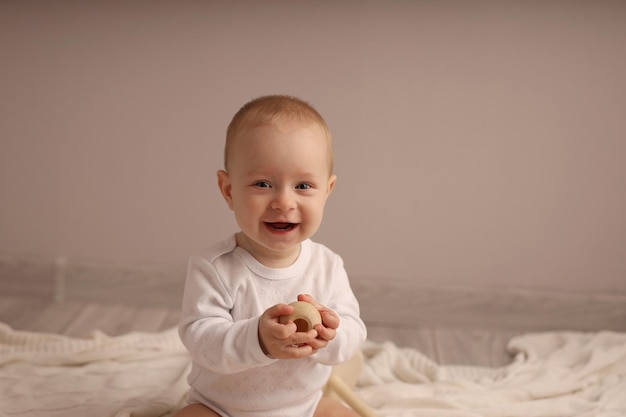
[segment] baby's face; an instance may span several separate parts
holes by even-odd
[[[237,236],[238,244],[247,250],[264,265],[272,267],[282,267],[290,265],[297,257],[301,242],[313,235],[321,224],[325,203],[335,183],[335,176],[330,174],[330,157],[327,139],[317,126],[304,126],[291,124],[286,126],[263,125],[242,133],[234,142],[231,156],[229,172],[219,172],[220,188],[235,216],[241,231]]]

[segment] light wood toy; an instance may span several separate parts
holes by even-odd
[[[362,401],[352,389],[355,385],[363,364],[364,359],[360,349],[355,356],[346,362],[342,364],[334,366],[331,375],[328,380],[324,389],[324,395],[342,401],[346,404],[362,417],[377,417],[370,407]],[[306,302],[297,301],[289,304],[294,307],[294,311],[289,315],[279,317],[279,322],[283,324],[293,321],[296,325],[299,332],[306,332],[322,322],[319,311],[311,304]]]

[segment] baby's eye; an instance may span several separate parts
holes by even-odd
[[[265,181],[259,181],[255,183],[256,186],[260,188],[270,188],[270,186],[269,182]]]
[[[301,190],[306,190],[312,188],[311,184],[305,183],[300,183],[302,184],[298,184],[295,188]]]

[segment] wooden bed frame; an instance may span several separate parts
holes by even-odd
[[[459,287],[442,287],[370,277],[351,277],[353,289],[360,302],[362,316],[368,327],[368,338],[377,341],[390,340],[399,345],[416,348],[441,364],[463,364],[496,366],[510,362],[503,346],[511,337],[526,332],[552,330],[577,330],[584,331],[605,330],[626,331],[626,295],[590,294],[559,292]],[[89,335],[96,327],[112,336],[134,330],[157,331],[177,324],[186,266],[144,266],[110,265],[74,260],[19,259],[0,257],[0,319],[18,329],[53,332],[77,337]],[[459,346],[458,340],[464,340],[463,347]]]

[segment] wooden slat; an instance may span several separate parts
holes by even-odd
[[[457,328],[486,328],[508,330],[581,330],[585,331],[602,330],[626,331],[626,295],[590,295],[574,293],[558,293],[531,291],[453,287],[433,287],[423,286],[413,283],[402,284],[388,280],[371,279],[353,280],[353,289],[361,305],[361,312],[364,320],[382,325]]]
[[[433,334],[437,358],[437,362],[447,365],[468,365],[496,367],[505,365],[510,363],[512,358],[505,349],[509,340],[521,332],[489,329],[436,329]]]
[[[23,330],[52,333],[57,333],[62,334],[69,325],[76,317],[80,315],[84,307],[84,303],[67,303],[59,304],[51,302],[39,310],[33,310],[27,320],[22,326]]]
[[[77,264],[69,262],[65,275],[65,289],[64,298],[68,300],[89,301],[99,303],[122,304],[136,306],[153,307],[180,308],[184,286],[185,270],[179,267],[163,268],[139,268],[82,264]]]
[[[164,324],[168,319],[170,314],[170,310],[165,308],[139,308],[134,314],[131,322],[130,320],[128,331],[156,332],[164,329]]]
[[[1,321],[16,329],[28,330],[29,324],[33,317],[39,317],[42,311],[49,302],[38,298],[32,298],[2,295],[0,298],[0,321]]]
[[[180,319],[181,314],[179,309],[170,309],[168,315],[162,324],[162,328],[159,330],[165,330],[173,327],[178,326]]]
[[[58,304],[48,300],[44,300],[37,298],[4,296],[0,298],[0,321],[6,323],[15,329],[19,330],[54,333],[63,333],[67,325],[79,314],[83,307],[83,303],[74,303]]]
[[[120,335],[129,331],[136,309],[132,307],[119,305],[108,305],[88,303],[82,311],[67,327],[64,332],[66,335],[74,337],[88,337],[92,334],[94,330],[99,330],[110,336]]]
[[[4,257],[0,257],[0,296],[26,296],[48,300],[52,299],[54,293],[55,279],[57,271],[56,264],[50,260],[32,259],[12,259]]]
[[[437,359],[433,337],[433,333],[431,329],[425,329],[405,327],[406,328],[367,324],[368,336],[368,340],[375,342],[381,342],[390,341],[400,347],[410,347],[416,349],[433,360]]]

